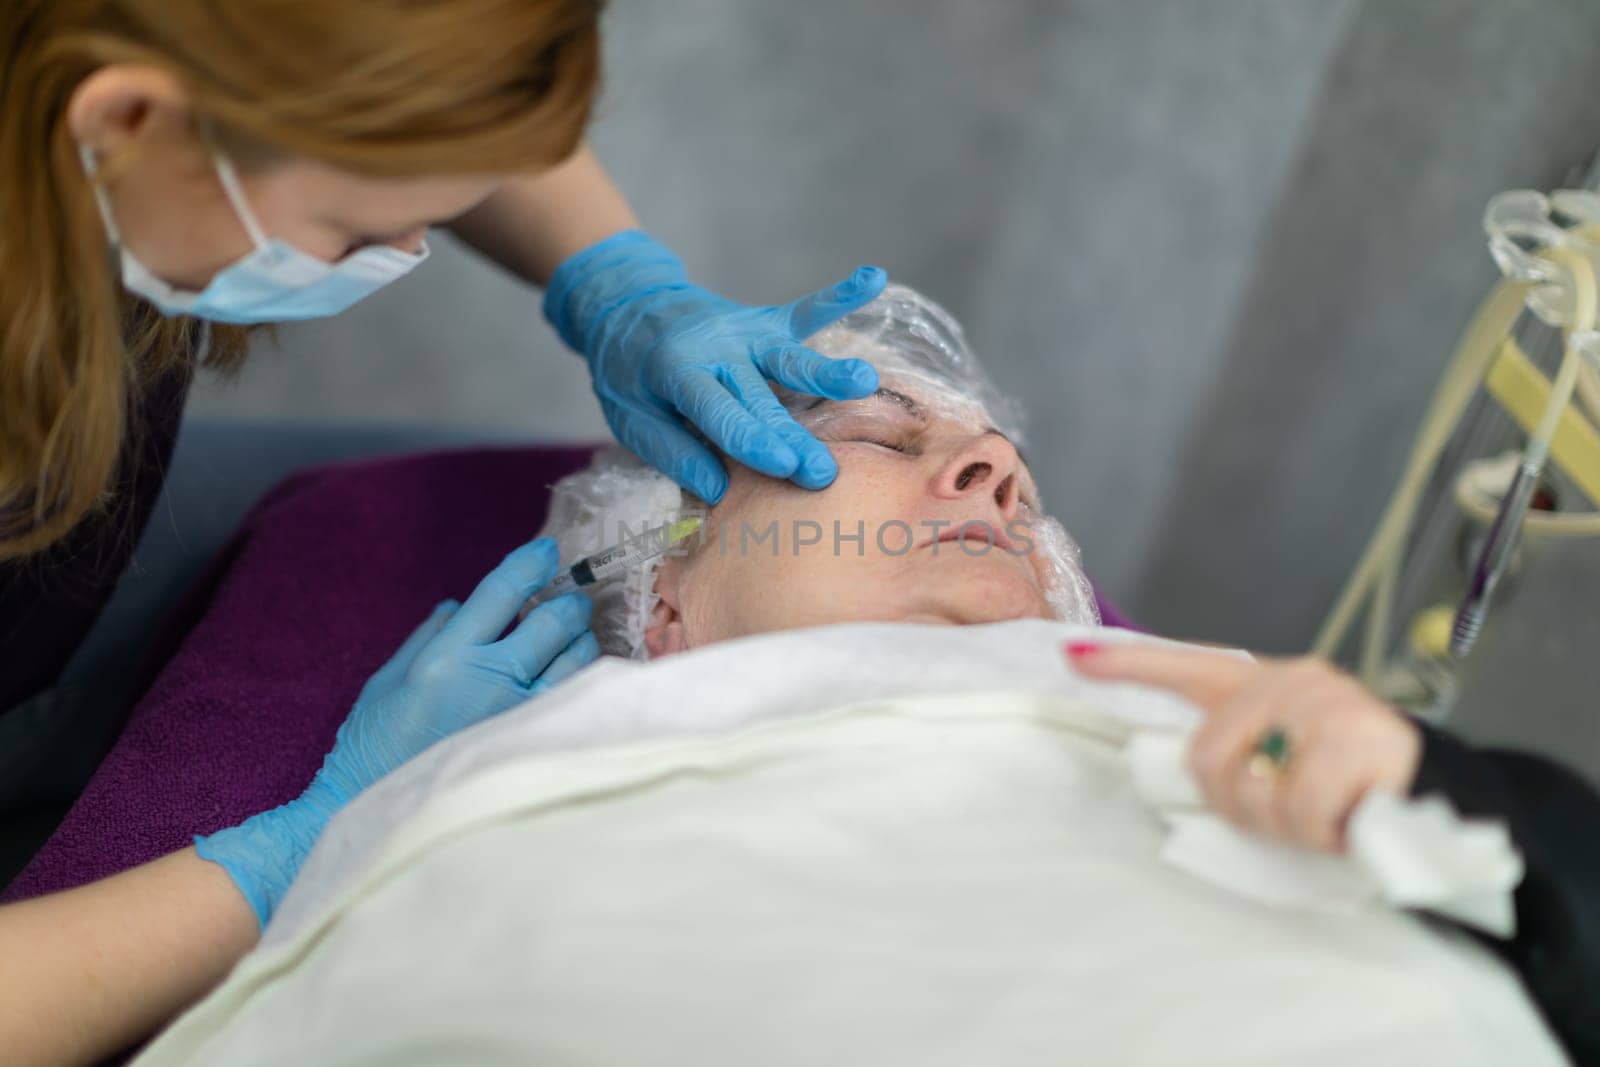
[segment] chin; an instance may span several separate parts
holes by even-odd
[[[965,561],[960,568],[939,568],[943,573],[919,575],[919,581],[925,583],[918,600],[940,613],[968,626],[1024,618],[1054,618],[1053,613],[1042,589],[1034,576],[1009,561],[978,558]]]

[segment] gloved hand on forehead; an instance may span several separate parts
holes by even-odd
[[[620,443],[710,504],[721,500],[728,478],[716,454],[685,422],[733,459],[763,473],[813,489],[827,487],[838,473],[828,449],[790,417],[771,391],[769,380],[801,393],[845,401],[870,395],[879,386],[875,369],[862,359],[828,359],[800,341],[876,299],[888,278],[880,268],[861,267],[843,281],[785,305],[749,308],[689,282],[680,258],[640,230],[612,235],[560,265],[545,295],[544,312],[566,343],[585,356],[606,420]]]

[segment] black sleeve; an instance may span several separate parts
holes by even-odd
[[[104,608],[128,563],[156,503],[171,458],[190,381],[191,367],[185,362],[140,389],[131,412],[108,508],[88,517],[55,545],[28,558],[0,562],[0,715],[53,684]]]
[[[1571,1056],[1581,1065],[1600,1065],[1600,793],[1573,771],[1540,757],[1505,750],[1477,749],[1423,724],[1424,748],[1411,795],[1442,794],[1463,814],[1504,819],[1525,863],[1525,876],[1515,892],[1516,933],[1511,940],[1483,938],[1515,968]]]

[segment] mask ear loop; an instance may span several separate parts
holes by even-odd
[[[259,250],[265,249],[270,241],[249,204],[236,169],[231,159],[218,144],[208,125],[203,123],[199,126],[201,135],[206,142],[216,171],[226,196],[253,244]]]
[[[80,141],[77,146],[84,173],[96,202],[110,244],[120,249],[122,242],[120,231],[113,217],[107,191],[98,178],[98,162],[92,148]]]
[[[269,245],[269,240],[248,202],[235,166],[227,155],[217,144],[207,127],[201,126],[201,136],[206,142],[216,171],[226,196],[252,243],[259,250]],[[94,196],[110,243],[120,249],[123,245],[122,237],[113,215],[107,191],[98,178],[98,162],[92,147],[80,142],[77,147],[86,179]]]

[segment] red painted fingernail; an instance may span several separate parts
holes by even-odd
[[[1070,656],[1076,658],[1088,656],[1102,651],[1104,646],[1098,643],[1089,641],[1066,642],[1063,646],[1064,651]]]

